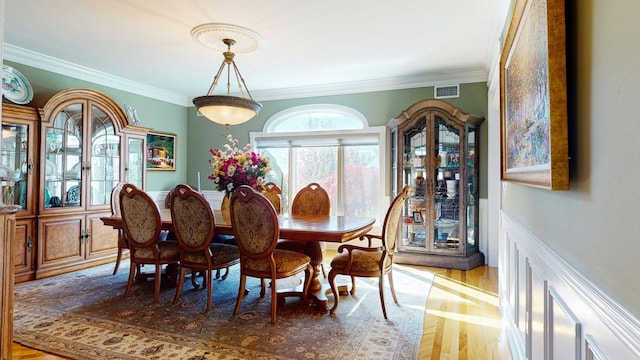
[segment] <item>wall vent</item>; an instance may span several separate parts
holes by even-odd
[[[456,98],[460,96],[459,93],[459,85],[447,85],[445,86],[435,86],[434,92],[435,94],[435,98],[437,99],[448,98]]]

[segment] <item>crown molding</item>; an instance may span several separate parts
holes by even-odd
[[[189,99],[183,95],[135,82],[106,73],[29,50],[4,43],[4,59],[48,71],[83,80],[148,97],[187,107],[192,105],[186,101]]]
[[[253,98],[262,101],[316,97],[396,90],[465,83],[487,82],[488,76],[487,72],[483,70],[462,70],[464,71],[446,72],[416,76],[379,79],[280,89],[256,90],[252,91]],[[4,58],[7,60],[98,84],[186,107],[192,107],[192,97],[187,96],[132,81],[36,52],[4,43]]]
[[[261,90],[252,90],[253,97],[261,101],[290,99],[339,95],[406,89],[465,83],[483,82],[487,82],[488,76],[487,72],[483,70],[469,70],[446,73],[429,74],[418,76],[378,79],[311,86],[281,89]]]

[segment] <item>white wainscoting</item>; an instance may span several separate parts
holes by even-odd
[[[567,263],[506,211],[501,212],[502,223],[500,241],[499,276],[500,308],[512,352],[515,359],[625,359],[640,359],[640,321]]]
[[[223,198],[223,193],[216,191],[203,191],[202,193],[209,202],[214,209],[219,209]],[[149,191],[147,192],[154,201],[157,204],[159,208],[165,208],[165,200],[169,193],[168,189],[167,191]]]

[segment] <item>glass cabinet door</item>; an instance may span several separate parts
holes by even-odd
[[[475,129],[468,129],[467,144],[467,155],[466,160],[467,164],[466,169],[467,189],[466,216],[467,238],[467,249],[473,249],[478,247],[478,237],[479,235],[475,230],[478,224],[478,204],[479,200],[478,183],[478,176],[476,147],[477,143],[478,133]]]
[[[79,207],[82,203],[81,183],[83,174],[83,155],[82,151],[83,129],[83,105],[79,103],[69,105],[56,114],[53,126],[46,129],[44,136],[46,137],[45,150],[45,165],[43,169],[44,175],[44,208],[67,207]]]
[[[144,140],[140,138],[128,138],[127,142],[128,158],[128,163],[125,170],[127,175],[127,181],[140,188],[144,188],[143,185],[144,165],[145,167],[144,158]]]
[[[427,151],[427,135],[426,122],[422,121],[417,126],[406,133],[402,136],[403,146],[403,155],[402,168],[403,176],[402,183],[405,185],[410,185],[410,189],[409,195],[406,201],[405,216],[404,224],[405,222],[404,232],[400,246],[401,249],[418,251],[429,249],[429,237],[426,225],[426,219],[429,214],[427,210],[427,193],[429,189],[426,185],[426,177],[425,163]]]
[[[120,136],[116,134],[113,120],[106,115],[102,110],[95,106],[91,106],[91,156],[90,179],[90,187],[89,194],[91,206],[109,204],[111,191],[116,184],[120,181]]]
[[[0,181],[2,192],[2,203],[6,205],[19,205],[21,210],[25,210],[27,206],[27,194],[34,189],[28,189],[27,175],[31,170],[33,164],[28,163],[28,137],[29,125],[22,125],[2,124],[2,138],[0,152]]]
[[[434,230],[431,234],[433,250],[448,252],[459,252],[461,248],[461,239],[464,239],[464,232],[460,228],[460,199],[461,193],[460,189],[462,178],[460,163],[461,157],[460,130],[447,122],[439,116],[434,116],[434,122],[435,130],[434,134],[435,164],[433,174],[435,187],[433,193],[433,201],[436,212],[434,218]]]
[[[52,126],[45,128],[46,146],[43,180],[45,184],[44,191],[44,208],[71,207],[104,206],[109,204],[111,190],[120,179],[120,154],[121,150],[120,135],[116,133],[116,128],[112,119],[101,108],[82,102],[69,104],[57,113]],[[85,138],[91,139],[87,144]]]

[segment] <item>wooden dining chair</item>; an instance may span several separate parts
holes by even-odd
[[[222,243],[231,244],[235,245],[234,241],[233,236],[229,235],[215,235],[214,233],[213,237],[212,242],[218,243]],[[172,195],[175,192],[176,188],[176,187],[170,190],[165,198],[164,205],[165,209],[170,209],[170,203]],[[164,234],[162,235],[166,240],[170,240],[177,241],[174,231],[163,230]],[[228,275],[228,268],[225,268],[225,273],[221,277],[221,269],[216,269],[215,278],[217,279],[222,277],[223,281]],[[192,283],[194,287],[198,286],[195,280],[195,273],[192,277]]]
[[[369,247],[357,246],[348,244],[342,245],[338,248],[338,254],[332,260],[328,278],[334,298],[334,304],[330,311],[331,315],[336,312],[339,302],[339,294],[336,288],[335,279],[337,275],[346,275],[351,277],[352,281],[351,295],[355,294],[356,289],[354,277],[379,277],[379,294],[384,318],[387,319],[384,297],[384,276],[388,275],[389,283],[394,302],[398,303],[394,287],[392,272],[393,266],[393,257],[396,247],[396,241],[402,217],[402,210],[404,202],[408,194],[409,186],[405,186],[401,192],[394,198],[386,214],[381,235],[369,234],[364,235],[361,239],[368,239]],[[372,240],[381,241],[380,246],[373,246]]]
[[[305,272],[305,281],[303,293],[303,299],[306,301],[312,270],[309,257],[303,254],[275,248],[279,237],[279,225],[277,213],[267,198],[247,185],[242,185],[234,193],[231,198],[230,211],[230,219],[240,254],[240,281],[238,295],[234,315],[238,314],[245,291],[246,280],[247,276],[271,280],[271,323],[276,324],[277,303],[276,280],[288,277]],[[262,290],[260,296],[265,296]]]
[[[207,301],[206,310],[210,310],[211,306],[213,270],[229,267],[239,263],[238,246],[211,242],[215,233],[215,220],[213,212],[209,203],[200,192],[185,184],[180,184],[174,188],[171,194],[170,203],[171,216],[175,235],[179,246],[179,254],[180,272],[173,304],[177,303],[181,295],[187,270],[191,268],[192,274],[199,271],[203,273],[203,285],[207,290]]]
[[[277,214],[282,214],[281,196],[282,192],[279,186],[273,182],[267,182],[264,186],[263,194],[271,203],[275,209]]]
[[[177,242],[171,241],[160,241],[161,223],[160,214],[156,204],[148,194],[134,185],[128,183],[123,185],[120,195],[120,206],[124,232],[129,243],[130,259],[131,263],[129,277],[124,297],[128,297],[132,286],[138,265],[145,264],[151,264],[155,266],[154,287],[154,302],[158,302],[161,282],[161,270],[163,265],[177,263],[179,259],[179,248]]]
[[[329,216],[331,208],[329,196],[325,189],[315,182],[309,184],[298,191],[293,200],[290,213],[291,216],[297,216],[322,215]],[[279,241],[277,248],[305,253],[305,249],[306,243],[299,241],[283,239]],[[326,243],[321,241],[319,244],[321,248],[323,257],[326,252]],[[321,263],[322,276],[327,277],[326,271],[323,263]]]
[[[110,202],[111,208],[111,215],[114,216],[121,217],[120,204],[120,193],[123,187],[126,182],[118,182],[114,187],[111,192]],[[118,245],[117,256],[113,274],[114,275],[116,274],[119,268],[122,257],[125,250],[128,251],[129,247],[128,242],[124,233],[124,229],[118,229]]]

